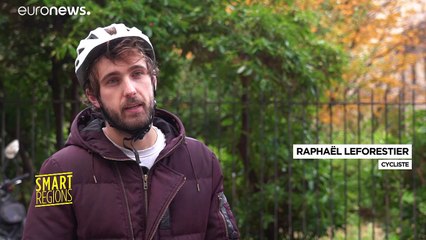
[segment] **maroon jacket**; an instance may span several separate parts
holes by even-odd
[[[185,136],[185,130],[180,120],[175,116],[163,110],[156,110],[154,125],[161,129],[166,137],[166,147],[160,154],[153,166],[148,172],[144,172],[135,161],[129,159],[106,138],[102,132],[103,120],[87,108],[79,114],[73,122],[70,135],[65,147],[47,159],[41,167],[40,174],[72,173],[72,186],[69,191],[72,197],[72,204],[36,207],[36,197],[41,197],[34,191],[29,209],[23,239],[142,239],[146,240],[157,239],[193,240],[198,239],[239,239],[239,233],[232,213],[223,193],[223,178],[219,163],[214,154],[204,144]]]

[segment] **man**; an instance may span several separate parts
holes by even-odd
[[[223,178],[218,161],[213,153],[204,145],[196,140],[186,137],[183,125],[177,117],[166,111],[155,108],[155,98],[158,70],[155,63],[154,50],[147,36],[135,28],[129,28],[122,24],[113,24],[104,28],[98,28],[90,32],[89,36],[81,41],[77,49],[76,70],[77,77],[84,90],[91,107],[82,111],[73,122],[70,135],[64,148],[45,161],[36,177],[36,188],[30,205],[24,232],[24,239],[219,239],[239,239],[239,233],[232,213],[223,193]]]

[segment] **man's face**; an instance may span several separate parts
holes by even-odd
[[[97,62],[95,66],[97,73],[100,89],[100,95],[99,99],[89,95],[89,99],[96,108],[103,107],[104,111],[115,125],[127,130],[134,130],[145,126],[150,123],[150,117],[153,112],[154,104],[153,88],[156,82],[151,80],[145,59],[141,55],[136,52],[130,52],[124,56],[123,60],[112,61],[102,56]]]

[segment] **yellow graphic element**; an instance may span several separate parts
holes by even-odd
[[[35,207],[39,207],[56,206],[63,205],[72,204],[72,196],[71,192],[72,188],[72,172],[64,172],[60,173],[46,174],[35,175],[35,182],[36,186],[35,190],[36,198]]]

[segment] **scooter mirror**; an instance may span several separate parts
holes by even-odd
[[[5,152],[5,154],[6,158],[11,159],[15,158],[15,157],[19,151],[19,140],[17,139],[15,139],[7,145],[4,152]]]

